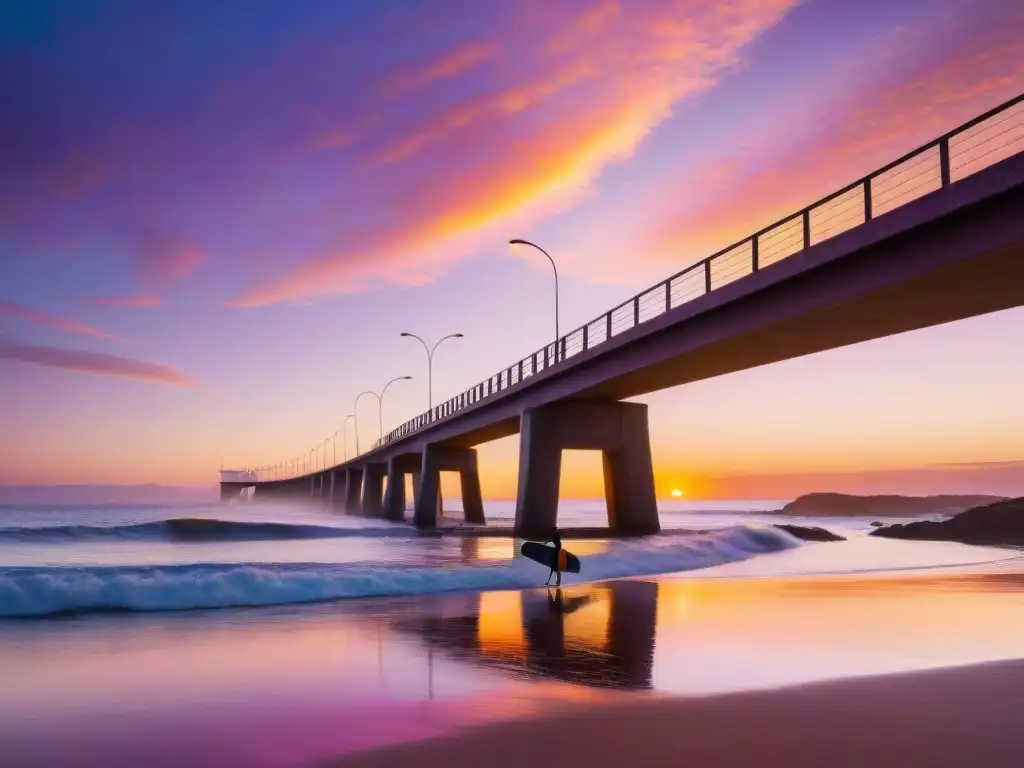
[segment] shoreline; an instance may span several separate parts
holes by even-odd
[[[768,690],[701,696],[675,697],[660,696],[584,706],[572,702],[535,717],[478,726],[422,741],[377,748],[318,761],[311,765],[347,767],[468,764],[486,754],[486,764],[498,768],[568,758],[593,766],[752,766],[828,765],[833,766],[1016,766],[1024,764],[1024,739],[1019,735],[1024,709],[1019,693],[1024,687],[1024,659],[867,677],[853,677]]]

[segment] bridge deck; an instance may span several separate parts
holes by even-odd
[[[1024,99],[1023,95],[800,212],[674,276],[560,340],[563,358],[554,364],[554,344],[436,409],[440,414],[419,418],[390,433],[380,446],[332,469],[355,467],[421,451],[427,443],[463,448],[518,433],[523,410],[565,400],[620,400],[703,379],[881,337],[1024,305],[1024,153],[1018,151],[1024,140]],[[958,179],[953,174],[993,151],[976,137],[1014,118],[1019,136],[997,147],[1003,160]],[[893,206],[891,193],[879,195],[879,187],[909,167],[931,191]],[[821,234],[821,212],[833,211],[838,203],[862,218],[838,234]],[[924,160],[934,160],[934,173],[919,169]],[[960,165],[950,165],[951,151],[960,152]],[[281,482],[321,475],[322,470]],[[775,243],[792,243],[780,250]]]

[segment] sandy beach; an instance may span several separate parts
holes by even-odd
[[[615,704],[573,705],[541,717],[475,727],[458,734],[327,761],[320,766],[439,766],[483,763],[493,767],[554,764],[555,758],[589,766],[781,766],[883,767],[926,766],[1019,766],[1024,764],[1024,706],[1020,695],[1024,687],[1024,662],[1014,661],[924,672],[818,683],[770,691],[740,693],[700,698],[659,698]]]
[[[487,765],[551,764],[552,754],[597,765],[1007,766],[1024,764],[1020,691],[1024,689],[1024,560],[1013,550],[860,537],[847,542],[814,544],[685,573],[572,585],[559,592],[542,588],[495,590],[216,610],[106,613],[0,621],[0,762],[5,765],[108,766],[460,765],[484,759]]]

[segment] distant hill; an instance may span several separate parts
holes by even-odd
[[[121,485],[84,484],[80,485],[0,485],[0,504],[91,505],[114,504],[177,504],[204,503],[218,500],[216,487],[163,486],[154,484]]]
[[[888,526],[872,531],[871,536],[905,539],[955,541],[970,544],[1024,546],[1024,498],[1016,498],[974,508],[942,521],[922,521]]]
[[[921,497],[894,495],[861,496],[833,493],[813,493],[801,496],[784,507],[781,512],[786,514],[804,516],[856,516],[881,517],[924,516],[942,514],[955,514],[971,508],[1002,501],[1006,497],[981,495],[942,495]]]

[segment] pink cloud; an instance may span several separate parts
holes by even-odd
[[[391,98],[419,90],[435,82],[456,77],[469,71],[496,56],[499,50],[498,42],[491,40],[481,40],[464,43],[443,54],[434,60],[421,63],[414,68],[398,73],[389,79],[383,90],[384,98]]]
[[[394,163],[411,157],[430,145],[443,141],[455,133],[469,128],[478,122],[487,118],[509,117],[533,107],[540,101],[596,75],[597,71],[585,61],[578,61],[558,71],[538,77],[534,80],[464,102],[419,126],[371,158],[370,163]]]
[[[454,107],[445,107],[387,145],[374,158],[378,164],[395,164],[421,154],[429,165],[447,170],[407,183],[392,209],[396,225],[324,251],[319,256],[253,288],[230,303],[236,306],[255,306],[437,278],[451,264],[472,254],[473,247],[498,237],[500,229],[557,214],[581,199],[609,165],[628,159],[652,130],[670,116],[678,101],[711,87],[739,58],[740,49],[778,21],[800,0],[732,0],[712,5],[694,0],[659,7],[659,11],[631,8],[608,24],[612,11],[597,13],[592,6],[553,31],[551,40],[582,24],[588,32],[581,45],[541,60],[542,74],[515,72],[509,82]]]
[[[154,307],[163,305],[165,302],[159,295],[147,293],[121,297],[94,297],[83,299],[87,302],[106,306],[128,308]]]
[[[716,155],[691,173],[686,189],[657,191],[660,198],[674,201],[671,209],[653,202],[655,221],[646,220],[639,238],[650,260],[682,267],[790,213],[1024,90],[1024,13],[1017,12],[971,30],[957,45],[943,47],[939,55],[927,56],[919,52],[929,49],[913,30],[900,30],[823,83],[823,91],[839,94],[814,129],[777,147],[777,138],[766,132],[768,144],[760,150],[754,143],[732,155]],[[852,74],[873,65],[882,73],[858,83]],[[700,179],[700,198],[691,195],[692,179]],[[876,207],[887,193],[876,188]],[[609,266],[611,278],[616,274],[613,264]]]
[[[176,370],[165,365],[116,356],[71,349],[17,343],[0,339],[0,359],[83,373],[118,376],[162,383],[177,386],[192,387],[198,385]]]
[[[140,239],[136,255],[141,262],[144,280],[154,283],[162,283],[175,279],[181,279],[190,275],[203,261],[205,255],[197,246],[160,235],[149,234]]]
[[[98,338],[113,339],[118,337],[103,330],[60,316],[41,311],[34,308],[8,301],[0,300],[0,313],[17,319],[67,332],[93,336]]]

